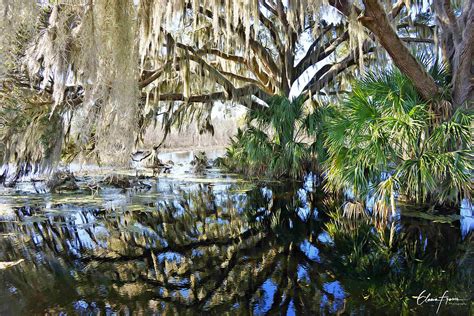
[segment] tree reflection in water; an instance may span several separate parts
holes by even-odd
[[[70,203],[54,205],[46,199],[14,207],[15,213],[1,221],[0,254],[3,261],[13,261],[23,257],[25,262],[1,272],[0,314],[39,313],[119,311],[123,313],[195,314],[199,311],[214,314],[229,312],[233,314],[287,314],[398,313],[402,311],[434,312],[438,306],[431,304],[417,306],[414,297],[424,289],[436,296],[449,289],[451,297],[468,298],[473,291],[472,272],[473,259],[472,234],[461,239],[458,224],[444,224],[418,219],[399,219],[391,223],[366,219],[350,220],[341,216],[336,207],[341,201],[298,183],[261,187],[244,192],[234,185],[226,190],[214,190],[213,185],[201,185],[198,190],[186,191],[171,186],[166,200],[159,198],[125,210],[80,206]],[[468,305],[442,307],[454,313],[470,311]]]

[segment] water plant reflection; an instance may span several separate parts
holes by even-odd
[[[194,192],[170,186],[168,193],[175,197],[164,201],[160,199],[124,210],[66,204],[48,205],[38,201],[14,208],[14,214],[0,223],[0,232],[9,234],[0,238],[0,253],[4,261],[26,260],[2,273],[1,305],[6,313],[30,312],[35,313],[67,311],[92,312],[102,310],[191,314],[200,311],[215,313],[231,311],[236,314],[272,314],[277,313],[318,314],[369,311],[431,311],[436,307],[428,305],[418,306],[412,298],[426,288],[441,293],[448,289],[462,298],[472,291],[472,257],[471,234],[462,239],[458,228],[450,224],[433,224],[421,219],[402,219],[390,223],[367,218],[352,220],[342,217],[335,197],[326,197],[317,189],[300,188],[299,182],[283,185],[268,185],[245,192],[235,185],[223,191],[207,183]],[[13,306],[7,302],[13,298],[20,303]],[[467,307],[448,306],[453,311]]]

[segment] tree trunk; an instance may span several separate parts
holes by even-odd
[[[384,9],[377,0],[364,0],[365,8],[364,16],[359,18],[360,22],[372,32],[391,57],[394,63],[413,83],[416,89],[425,100],[429,100],[439,94],[439,88],[433,79],[411,53],[397,34],[391,25]]]
[[[466,9],[465,14],[458,20],[462,27],[458,41],[454,40],[454,52],[451,65],[452,69],[453,101],[455,105],[460,106],[468,102],[473,102],[474,67],[474,6],[471,1],[470,7]]]

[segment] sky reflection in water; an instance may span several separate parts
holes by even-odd
[[[349,313],[362,314],[399,313],[403,310],[422,315],[436,311],[437,305],[428,303],[419,306],[413,297],[425,289],[436,296],[449,289],[450,296],[471,300],[473,291],[472,205],[464,204],[460,217],[446,216],[437,221],[402,215],[395,221],[347,220],[334,212],[338,202],[324,195],[312,182],[257,185],[210,171],[205,178],[148,180],[153,186],[149,192],[134,192],[107,188],[94,197],[87,194],[67,195],[35,194],[3,189],[0,199],[0,261],[26,260],[1,272],[0,289],[0,314],[69,313],[166,313],[193,314],[199,311],[239,314],[248,313],[258,315],[280,313],[288,315]],[[468,314],[471,302],[462,305],[449,304],[441,308],[447,313]]]

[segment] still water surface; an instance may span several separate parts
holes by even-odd
[[[463,216],[424,216],[412,211],[404,211],[392,221],[365,219],[349,220],[336,211],[340,201],[324,194],[310,181],[303,183],[264,183],[244,180],[209,169],[204,176],[185,174],[142,180],[152,187],[146,190],[105,188],[97,193],[79,192],[68,194],[33,193],[26,185],[11,189],[0,188],[0,261],[13,264],[0,270],[0,315],[67,314],[95,315],[168,314],[297,315],[325,315],[338,314],[367,315],[402,314],[435,315],[439,306],[439,315],[468,315],[472,312],[474,252],[472,226],[472,208],[463,207]],[[425,302],[415,297],[425,290],[423,296],[440,297],[447,290],[447,297],[460,299],[449,303]],[[80,183],[89,182],[94,175],[79,177]]]

